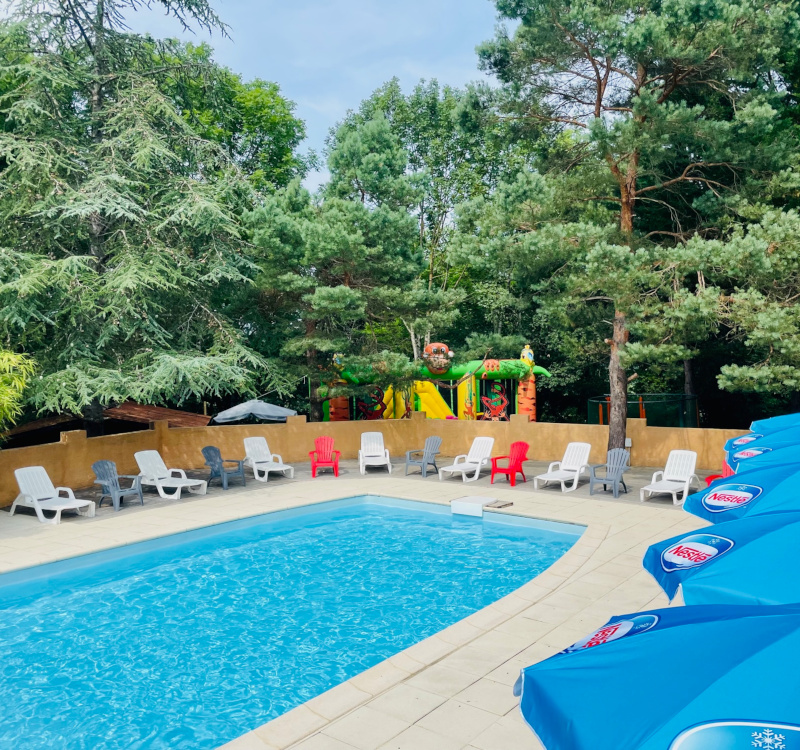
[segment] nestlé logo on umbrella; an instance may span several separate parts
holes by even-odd
[[[608,624],[598,629],[585,638],[577,642],[560,653],[571,653],[601,645],[629,636],[638,634],[651,629],[658,623],[659,619],[657,615],[647,614],[629,618]]]
[[[702,565],[723,554],[734,546],[734,542],[728,538],[709,534],[694,534],[685,537],[680,541],[672,545],[663,551],[661,557],[661,563],[664,570],[669,573],[678,570],[682,570]]]
[[[713,489],[702,498],[702,505],[711,512],[718,513],[746,506],[762,494],[763,490],[760,486],[744,484],[725,484]]]

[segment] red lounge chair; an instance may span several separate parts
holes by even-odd
[[[318,467],[329,467],[333,469],[334,476],[338,477],[340,451],[333,449],[334,441],[332,437],[326,436],[322,436],[315,439],[315,450],[308,453],[311,460],[312,477],[316,477]]]
[[[511,443],[510,455],[496,457],[492,458],[491,483],[493,483],[496,474],[503,474],[508,476],[511,486],[514,487],[516,483],[516,473],[521,474],[523,481],[527,481],[522,468],[522,463],[527,460],[527,453],[530,447],[528,443],[523,441]],[[498,466],[498,461],[507,459],[507,467],[502,467]]]

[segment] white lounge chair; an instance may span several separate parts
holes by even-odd
[[[168,469],[158,451],[154,450],[135,452],[135,459],[140,470],[141,486],[153,486],[157,489],[159,496],[165,499],[180,499],[182,489],[187,489],[190,493],[205,495],[207,488],[207,482],[203,480],[188,479],[183,469]],[[171,494],[166,490],[172,490]]]
[[[689,493],[694,480],[700,481],[695,473],[697,453],[693,451],[681,450],[674,450],[670,453],[664,470],[653,473],[651,484],[640,489],[640,501],[644,503],[646,491],[650,497],[654,494],[671,494],[675,505],[681,504]],[[678,494],[683,492],[683,496],[679,501]]]
[[[481,469],[490,463],[494,440],[490,437],[479,437],[474,439],[468,454],[457,455],[452,465],[438,469],[439,480],[443,481],[445,473],[455,474],[460,472],[463,482],[476,481],[479,477]]]
[[[88,517],[95,517],[95,503],[87,500],[76,499],[72,490],[66,487],[54,487],[44,467],[38,466],[19,468],[14,472],[20,493],[14,501],[9,514],[13,516],[18,506],[33,507],[40,522],[44,523],[59,524],[61,520],[61,513],[65,510],[74,510],[80,515]],[[53,519],[47,519],[44,514],[45,510],[55,512]],[[62,492],[67,496],[62,498]]]
[[[391,474],[392,468],[388,449],[385,449],[383,435],[381,432],[366,432],[361,434],[361,448],[358,452],[360,474],[365,475],[367,466],[386,466]]]
[[[252,468],[255,480],[267,482],[271,471],[282,473],[286,476],[288,471],[289,478],[294,478],[294,467],[284,464],[281,456],[270,452],[267,441],[264,437],[252,437],[244,439],[245,455],[244,464]]]
[[[539,480],[544,482],[544,487],[550,482],[560,482],[562,492],[568,492],[576,489],[581,475],[584,471],[588,471],[591,448],[590,443],[574,442],[568,444],[562,460],[550,463],[547,473],[534,477],[534,490],[538,489]],[[566,485],[571,482],[571,487]]]

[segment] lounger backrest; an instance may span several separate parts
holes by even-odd
[[[518,441],[511,444],[509,454],[509,466],[516,466],[527,460],[527,453],[530,447],[528,443],[523,441]]]
[[[362,455],[370,457],[383,456],[385,451],[383,436],[381,432],[366,432],[361,434],[361,447]]]
[[[697,453],[693,451],[681,450],[672,450],[669,455],[664,472],[664,480],[686,482],[695,472]]]
[[[112,461],[104,460],[93,463],[92,468],[98,482],[102,483],[102,487],[103,491],[120,490],[116,464]]]
[[[140,474],[144,477],[150,479],[165,479],[169,477],[169,472],[165,464],[158,451],[154,450],[135,452],[135,459],[140,470]]]
[[[480,463],[481,461],[490,457],[493,448],[494,438],[488,437],[476,437],[470,448],[467,458],[467,463]]]
[[[610,478],[621,476],[624,471],[629,468],[630,462],[630,455],[628,451],[622,448],[608,450],[606,467],[607,477]]]
[[[439,452],[442,442],[442,438],[438,436],[430,436],[425,441],[423,453],[423,459],[430,460]]]
[[[591,446],[589,443],[577,442],[573,442],[568,444],[561,462],[561,470],[577,471],[582,467],[588,464],[591,450]]]
[[[223,466],[223,462],[220,449],[214,446],[205,446],[201,451],[205,461],[205,464],[214,472],[222,473]]]
[[[57,492],[44,467],[38,466],[21,468],[14,471],[15,477],[21,493],[30,497],[36,500],[40,500],[57,497]]]
[[[246,457],[255,462],[272,462],[272,456],[265,437],[250,437],[244,439],[244,444]]]
[[[314,440],[315,449],[317,456],[317,460],[322,461],[330,461],[332,457],[334,441],[332,437],[328,436],[320,436]]]

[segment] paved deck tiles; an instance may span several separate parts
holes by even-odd
[[[504,512],[588,526],[573,548],[545,572],[510,595],[268,723],[223,746],[226,750],[525,750],[542,747],[521,720],[511,689],[521,668],[557,652],[603,624],[610,616],[669,604],[640,562],[648,544],[706,525],[673,505],[668,497],[638,503],[638,488],[647,483],[653,470],[635,469],[629,473],[631,493],[615,501],[610,494],[589,496],[586,485],[565,495],[555,487],[533,492],[531,481],[511,489],[503,478],[491,486],[487,476],[466,485],[457,479],[440,482],[435,477],[405,476],[397,463],[391,477],[381,468],[360,477],[356,462],[344,461],[339,479],[324,474],[312,481],[308,465],[298,465],[295,481],[274,476],[267,485],[253,481],[224,493],[216,486],[204,497],[189,496],[179,502],[162,500],[148,492],[144,506],[130,506],[117,513],[104,505],[93,520],[66,516],[60,526],[41,525],[25,510],[12,517],[0,512],[0,573],[280,509],[369,493],[440,503],[468,494],[485,494],[514,502]],[[529,461],[525,469],[529,477],[546,469],[546,465]],[[89,489],[75,495],[90,498],[96,493]]]

